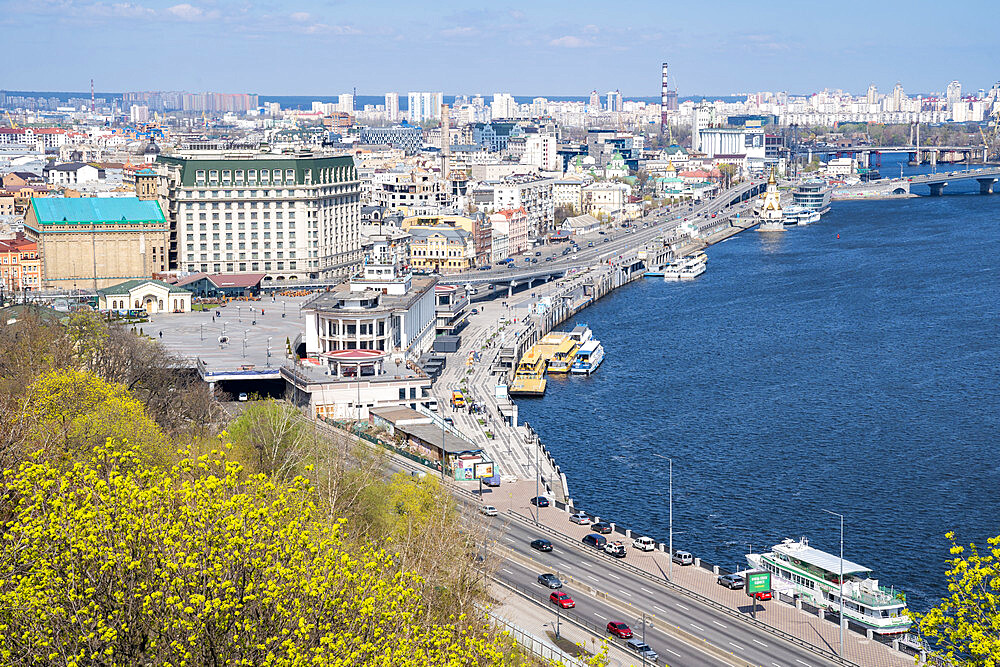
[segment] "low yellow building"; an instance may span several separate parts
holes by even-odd
[[[471,269],[475,255],[472,234],[462,229],[444,225],[432,227],[412,226],[408,230],[411,236],[410,245],[410,264],[413,269],[445,274],[462,272]]]

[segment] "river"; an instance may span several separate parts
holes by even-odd
[[[845,557],[870,567],[883,584],[904,588],[912,607],[924,610],[945,594],[946,531],[955,530],[960,541],[981,543],[1000,532],[1000,458],[997,454],[1000,419],[998,328],[1000,324],[1000,195],[980,196],[974,182],[947,187],[945,197],[871,202],[836,202],[819,223],[778,234],[749,231],[708,249],[708,271],[690,284],[645,278],[608,296],[565,325],[588,324],[606,348],[605,362],[592,377],[550,378],[545,398],[518,401],[521,418],[533,425],[568,477],[570,492],[579,507],[662,540],[668,536],[668,466],[660,456],[673,458],[674,545],[716,564],[745,567],[744,553],[804,535],[818,548],[837,554],[840,520],[822,510],[845,514]],[[898,173],[898,164],[881,169],[887,177]]]

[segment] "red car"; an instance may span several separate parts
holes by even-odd
[[[555,591],[550,594],[550,601],[558,605],[564,609],[575,607],[575,603],[567,593],[560,591]]]
[[[612,622],[607,623],[607,631],[612,634],[620,638],[625,639],[632,638],[633,634],[631,630],[627,624],[619,622]]]
[[[772,591],[763,591],[754,594],[755,600],[766,601],[772,600]]]

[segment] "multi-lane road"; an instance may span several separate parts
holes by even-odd
[[[476,270],[442,277],[443,284],[470,285],[490,283],[504,283],[513,280],[520,282],[535,274],[543,275],[560,273],[572,269],[593,266],[636,249],[657,236],[661,236],[687,221],[701,221],[725,214],[727,206],[734,200],[752,188],[760,185],[761,181],[752,181],[734,187],[716,196],[699,203],[692,203],[654,210],[625,229],[617,228],[574,237],[580,251],[563,254],[563,250],[570,247],[569,243],[544,246],[526,252],[510,265],[505,267],[496,266],[486,271]]]
[[[726,664],[716,656],[717,650],[729,654],[737,660],[770,667],[827,667],[836,664],[807,649],[790,643],[768,632],[704,605],[693,598],[620,566],[613,560],[594,550],[539,530],[517,518],[499,517],[494,536],[499,546],[509,551],[496,574],[499,579],[531,592],[532,597],[548,604],[549,590],[536,581],[539,574],[549,572],[571,579],[564,587],[578,605],[569,612],[582,617],[588,623],[602,629],[611,620],[627,623],[637,634],[641,632],[641,614],[647,614],[646,641],[671,667]],[[541,536],[553,542],[553,552],[540,552],[530,548],[530,542]],[[692,643],[678,638],[670,626],[712,647],[714,651],[705,652]],[[749,599],[743,591],[732,591],[733,603],[749,610]],[[758,613],[765,613],[767,605],[779,602],[758,603]]]

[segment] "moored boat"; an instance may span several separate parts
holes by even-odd
[[[869,578],[870,569],[810,546],[808,540],[804,537],[797,542],[787,538],[767,552],[747,555],[747,561],[754,568],[772,572],[772,588],[779,591],[795,594],[818,607],[832,610],[853,622],[880,635],[900,634],[907,632],[912,624],[910,617],[904,612],[905,602],[901,591],[880,586],[878,580]]]
[[[604,359],[604,350],[599,340],[591,338],[582,345],[577,351],[571,370],[572,374],[581,374],[588,375],[594,372]]]

